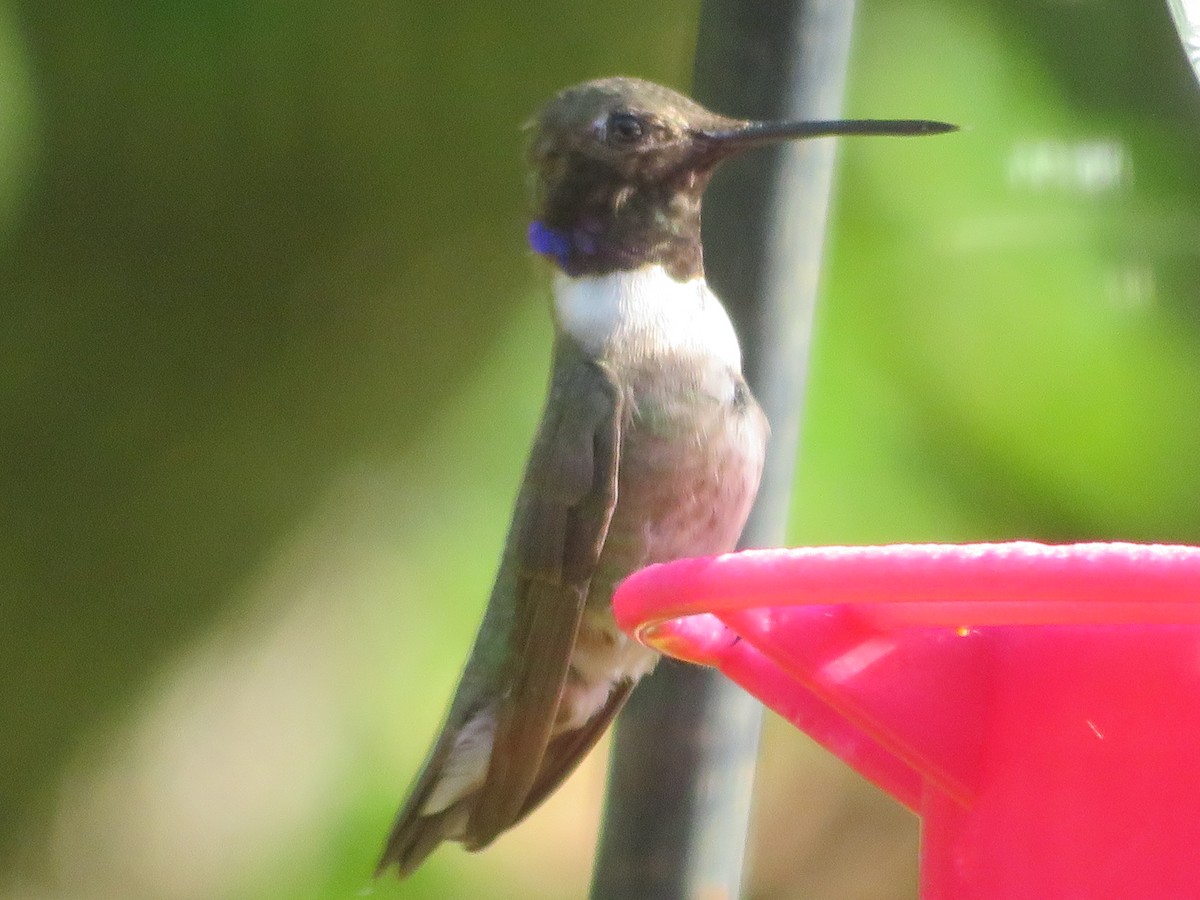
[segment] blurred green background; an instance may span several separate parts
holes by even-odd
[[[575,5],[293,0],[0,2],[0,862],[2,898],[124,898],[583,897],[604,781],[601,753],[529,821],[481,856],[444,848],[411,882],[369,881],[382,836],[439,720],[482,607],[543,391],[550,336],[546,268],[526,250],[521,124],[552,90],[587,77],[627,72],[687,87],[698,12],[696,0]],[[846,108],[848,115],[944,118],[968,129],[937,141],[844,141],[791,532],[794,543],[999,539],[1200,541],[1200,95],[1163,6],[1132,0],[866,0],[861,5]],[[750,897],[902,898],[915,896],[916,821],[789,729],[771,721],[760,775]]]

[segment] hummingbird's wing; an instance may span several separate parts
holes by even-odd
[[[591,579],[601,552],[617,496],[621,411],[620,392],[605,367],[587,358],[571,343],[563,339],[556,348],[555,373],[542,430],[532,452],[510,539],[518,595],[502,683],[507,690],[499,707],[490,765],[468,822],[464,843],[469,849],[484,846],[518,820],[543,767]]]
[[[503,560],[484,622],[446,723],[389,837],[377,871],[395,864],[402,876],[412,871],[442,840],[459,839],[471,850],[485,846],[524,815],[561,780],[599,736],[627,693],[617,688],[608,705],[583,730],[550,738],[590,583],[616,502],[622,394],[606,368],[585,356],[567,337],[556,342],[549,398],[525,474]],[[485,753],[490,736],[490,752],[480,761],[486,772],[473,779],[455,758],[481,745]],[[465,786],[449,803],[436,797],[448,779],[459,779]],[[503,647],[485,649],[485,637],[498,631],[504,635]],[[577,752],[564,754],[568,740]]]

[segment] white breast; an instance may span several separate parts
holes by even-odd
[[[634,270],[573,278],[559,271],[554,282],[555,311],[559,326],[579,343],[588,354],[600,359],[623,345],[660,348],[663,352],[702,355],[741,372],[741,355],[736,335],[725,309],[701,277],[681,283],[672,278],[660,264]]]

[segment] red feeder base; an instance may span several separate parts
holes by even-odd
[[[627,579],[613,602],[621,626],[660,651],[718,668],[922,816],[921,886],[924,898],[1200,898],[1200,548],[1122,544],[1054,546],[1015,543],[992,545],[930,545],[754,551],[651,567]]]

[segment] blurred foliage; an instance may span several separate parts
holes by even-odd
[[[12,897],[342,898],[368,888],[374,853],[439,716],[484,598],[543,387],[549,336],[544,269],[525,251],[521,122],[558,86],[616,71],[687,85],[696,3],[518,4],[239,2],[53,4],[0,0],[0,684],[0,850]],[[1200,485],[1200,258],[1200,96],[1163,7],[1126,0],[867,1],[862,4],[846,111],[857,116],[921,116],[963,122],[965,133],[932,141],[844,141],[793,523],[797,542],[1116,538],[1197,541]],[[580,896],[586,881],[602,777],[593,764],[526,824],[481,857],[444,849],[409,884],[375,886],[377,896]],[[866,795],[804,779],[799,739],[771,732],[755,881],[757,896],[853,896],[827,869],[862,835],[845,826]],[[889,860],[871,897],[910,896],[912,861]],[[890,831],[908,854],[912,826],[888,811]]]

